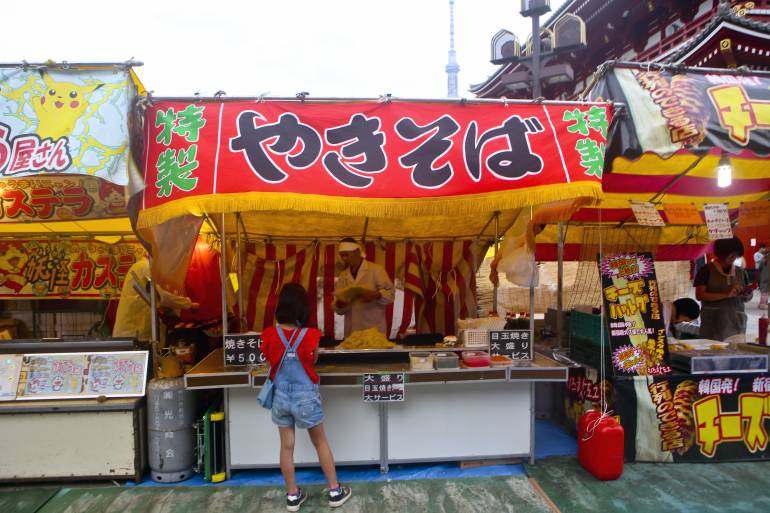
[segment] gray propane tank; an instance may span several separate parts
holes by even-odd
[[[195,418],[194,392],[184,389],[184,381],[182,377],[167,379],[152,379],[148,386],[148,457],[152,480],[159,482],[173,483],[185,480],[193,475],[194,445],[193,426]]]

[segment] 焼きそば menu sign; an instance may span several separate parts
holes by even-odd
[[[625,253],[600,257],[599,263],[602,285],[602,295],[606,320],[608,324],[609,340],[612,351],[613,366],[618,374],[644,375],[667,374],[671,369],[666,365],[667,351],[667,342],[665,325],[652,253]]]

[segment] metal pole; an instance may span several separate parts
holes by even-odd
[[[236,215],[237,236],[236,241],[237,265],[238,300],[239,318],[239,328],[241,332],[247,331],[245,324],[245,312],[243,296],[242,264],[241,237],[241,228],[240,211]]]
[[[150,293],[151,323],[151,336],[152,340],[151,342],[154,346],[158,341],[158,320],[156,298],[156,292],[155,281],[152,276],[152,257],[148,256],[150,268]],[[158,361],[153,364],[156,365]]]
[[[530,302],[530,321],[529,325],[530,335],[530,342],[534,344],[534,329],[535,299],[535,292],[534,288],[533,283],[534,276],[537,271],[537,264],[535,260],[534,248],[533,247],[532,260],[532,268],[533,272],[530,278],[529,296]],[[533,208],[534,207],[530,206],[530,225],[533,217]]]
[[[533,82],[532,86],[533,95],[533,99],[536,99],[542,96],[541,90],[540,77],[541,72],[540,67],[540,37],[539,32],[540,30],[539,15],[532,16],[532,78]]]
[[[494,250],[494,259],[496,260],[498,255],[499,249],[499,212],[495,212],[495,227]],[[497,313],[498,301],[498,283],[497,279],[493,287],[493,299],[492,304],[493,308],[493,312]]]
[[[221,288],[222,318],[222,324],[223,346],[224,348],[224,338],[228,332],[227,309],[226,278],[227,280],[226,263],[226,239],[225,214],[222,212],[221,217],[220,244],[220,266]]]
[[[379,422],[380,446],[380,470],[383,475],[389,471],[388,452],[388,402],[378,402]]]
[[[563,275],[564,253],[564,223],[559,221],[558,228],[557,261],[558,268],[557,271],[557,306],[556,329],[556,338],[560,347],[562,344],[563,336]]]

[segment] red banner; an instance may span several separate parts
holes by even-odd
[[[252,192],[273,192],[368,198],[430,198],[494,192],[583,181],[600,182],[604,164],[604,145],[611,116],[607,104],[484,104],[381,102],[317,103],[285,102],[189,102],[156,102],[147,112],[144,208],[150,208],[186,197],[214,194]]]

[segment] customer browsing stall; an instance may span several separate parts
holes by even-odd
[[[317,350],[321,334],[316,328],[307,328],[310,311],[310,302],[304,287],[295,283],[288,283],[281,290],[276,311],[278,326],[265,328],[261,349],[270,363],[270,378],[274,383],[274,397],[271,407],[272,422],[278,426],[280,441],[280,466],[287,490],[286,503],[287,511],[297,512],[309,496],[297,485],[294,465],[295,427],[306,429],[317,453],[320,465],[328,485],[328,504],[332,507],[339,507],[351,497],[350,487],[340,485],[337,478],[333,455],[326,436],[323,422],[324,418],[319,385],[320,378],[313,368],[318,356]]]
[[[714,242],[715,259],[701,269],[695,277],[696,298],[702,302],[700,338],[722,341],[734,335],[745,334],[747,322],[744,304],[750,300],[753,294],[745,269],[734,265],[735,260],[744,254],[744,248],[740,239],[734,237],[730,239],[720,239]]]
[[[359,244],[353,238],[345,238],[340,243],[338,249],[340,257],[345,266],[336,283],[334,308],[337,313],[345,316],[345,337],[353,332],[372,328],[376,328],[387,337],[386,306],[394,301],[395,293],[393,285],[384,268],[363,258]]]

